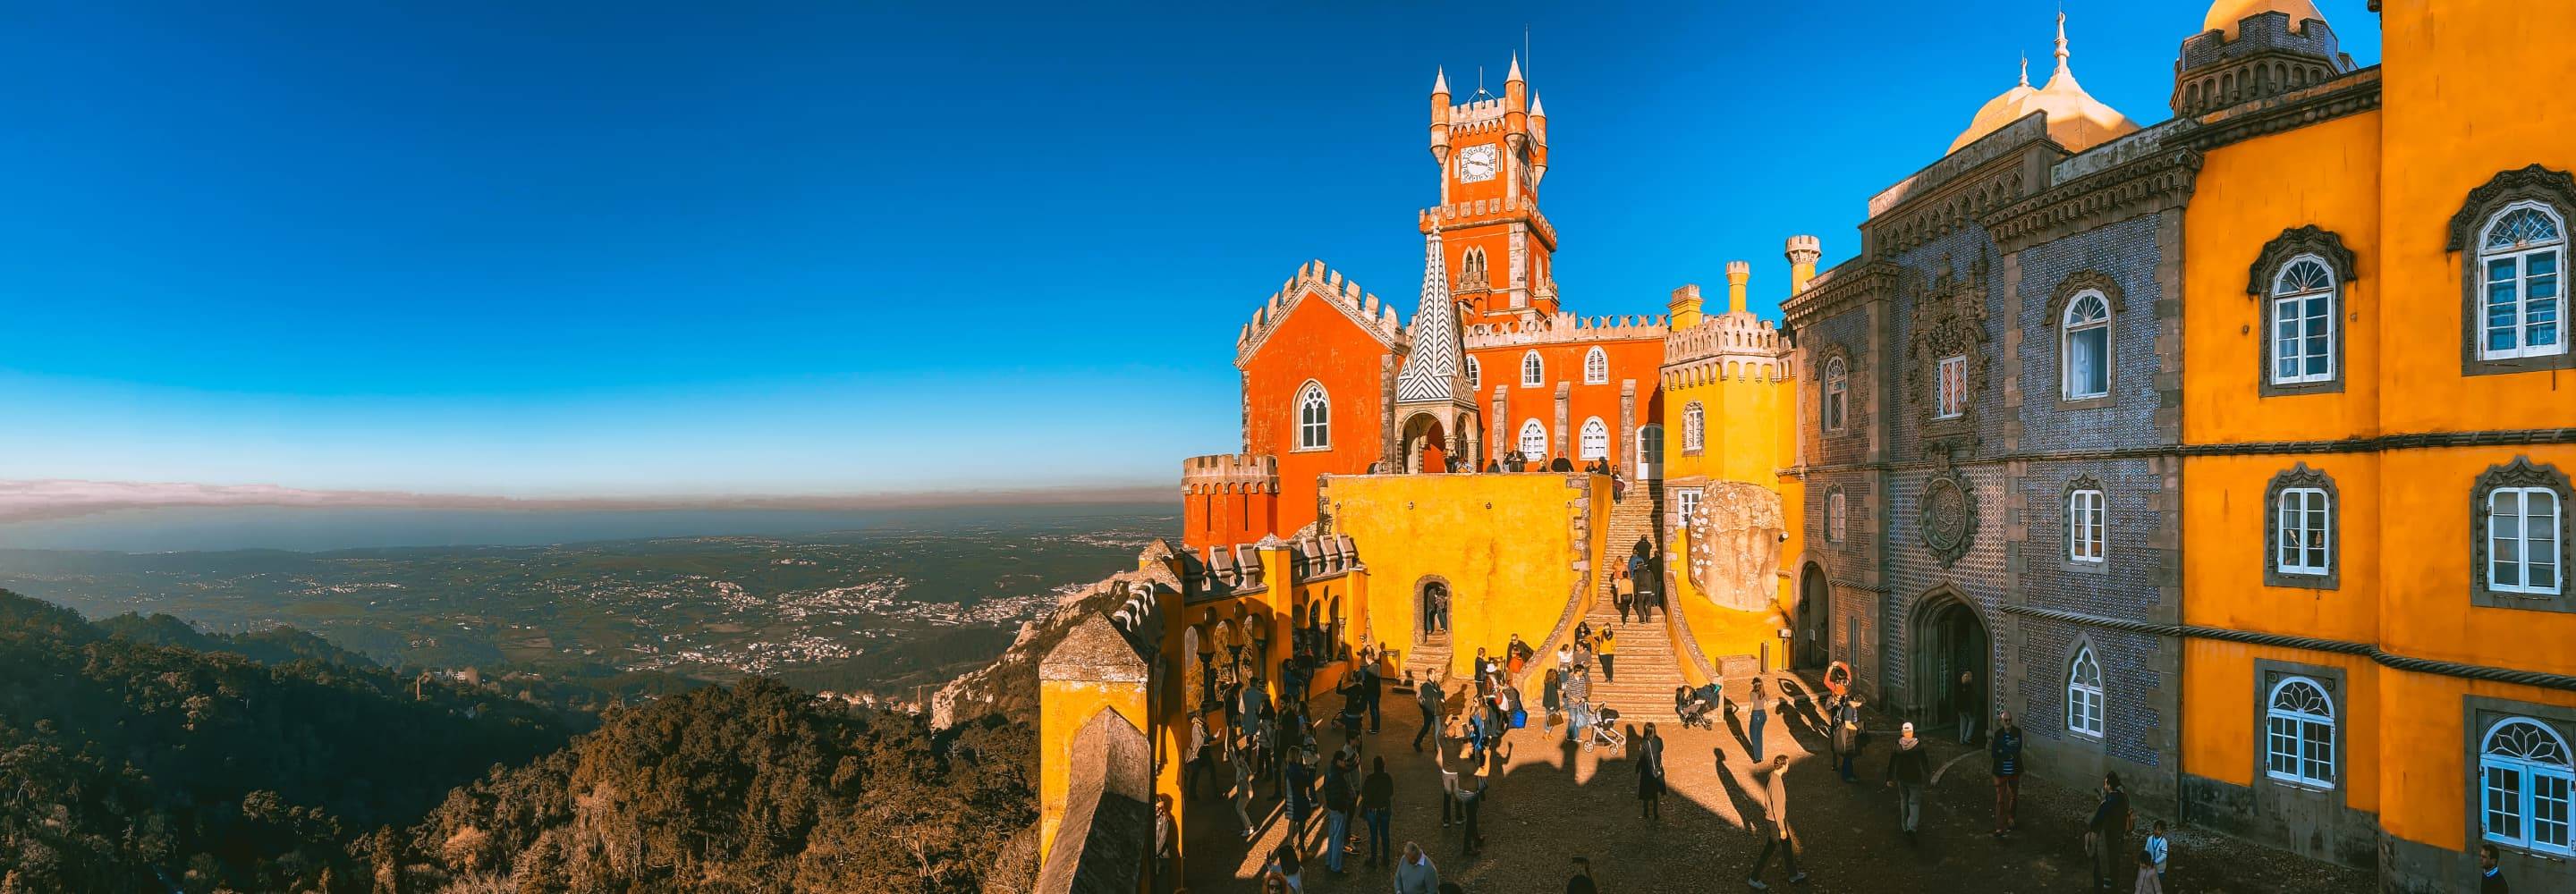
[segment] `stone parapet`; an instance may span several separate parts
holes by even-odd
[[[1663,338],[1669,333],[1665,316],[1580,317],[1566,313],[1558,313],[1530,323],[1501,322],[1468,326],[1464,338],[1467,349],[1547,344]]]
[[[1183,461],[1182,483],[1184,494],[1225,493],[1277,493],[1280,488],[1276,457],[1262,454],[1216,454],[1190,457]]]
[[[1318,259],[1305,264],[1262,304],[1238,333],[1236,364],[1241,368],[1296,306],[1310,295],[1330,303],[1380,342],[1400,351],[1408,347],[1407,337],[1392,303],[1385,303]]]

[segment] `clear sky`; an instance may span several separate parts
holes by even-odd
[[[1415,211],[1437,200],[1425,98],[1437,65],[1460,93],[1493,88],[1528,27],[1530,80],[1550,111],[1551,162],[1543,204],[1563,238],[1556,273],[1570,307],[1586,314],[1655,312],[1678,283],[1721,284],[1727,259],[1753,260],[1757,310],[1777,312],[1785,235],[1819,234],[1829,265],[1850,256],[1866,196],[1936,159],[1981,102],[2012,85],[2017,53],[2047,78],[2056,1],[1625,4],[1198,4],[1094,10],[1083,4],[467,3],[14,3],[0,9],[0,169],[0,333],[0,478],[86,478],[542,496],[835,493],[963,487],[1171,482],[1181,457],[1239,446],[1232,338],[1257,304],[1302,262],[1319,257],[1409,311],[1421,273]],[[2173,58],[2207,8],[2198,0],[2067,0],[2075,72],[2095,96],[2146,124],[2165,118]],[[2358,64],[2378,62],[2377,21],[2360,0],[2318,2]]]

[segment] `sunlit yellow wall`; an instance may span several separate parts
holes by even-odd
[[[1419,618],[1414,602],[1419,582],[1432,574],[1447,579],[1452,589],[1452,674],[1461,673],[1479,645],[1498,652],[1515,632],[1534,645],[1548,638],[1580,585],[1590,582],[1587,569],[1601,567],[1609,503],[1609,480],[1602,475],[1500,474],[1333,476],[1325,481],[1325,496],[1338,532],[1351,535],[1369,572],[1365,616],[1377,641],[1409,653],[1416,641]],[[1571,527],[1578,514],[1585,516],[1587,537],[1577,540]]]
[[[2186,460],[2186,499],[2182,502],[2186,561],[2182,564],[2185,624],[2371,643],[2379,639],[2380,502],[2372,497],[2382,492],[2381,456],[2372,452],[2332,454],[2196,457]],[[2326,590],[2264,586],[2267,527],[2274,522],[2265,501],[2267,488],[2275,475],[2302,462],[2332,477],[2339,498],[2338,589]],[[2465,599],[2465,587],[2450,595]]]
[[[1072,743],[1084,726],[1101,710],[1114,710],[1141,730],[1154,730],[1157,726],[1148,715],[1146,689],[1142,685],[1080,681],[1042,680],[1040,686],[1038,738],[1041,770],[1040,862],[1051,847],[1068,806]],[[1157,792],[1172,793],[1178,776],[1167,779],[1159,772],[1155,783]],[[1160,738],[1149,732],[1149,739]]]
[[[2384,458],[2388,484],[2381,501],[2386,526],[2381,603],[2383,649],[2396,654],[2564,674],[2576,673],[2576,613],[2471,606],[2468,589],[2471,577],[2470,500],[2476,477],[2487,468],[2524,456],[2576,475],[2576,445],[2395,451]]]
[[[2377,767],[2382,741],[2378,666],[2366,657],[2200,639],[2186,640],[2187,688],[2196,698],[2186,701],[2185,767],[2192,774],[2244,786],[2254,785],[2264,738],[2256,715],[2254,661],[2262,659],[2339,668],[2345,673],[2345,691],[2338,694],[2338,710],[2345,712],[2338,762],[2347,769],[2340,780],[2349,808],[2365,811],[2378,810],[2380,781],[2377,775],[2360,769]]]
[[[1665,381],[1666,480],[1678,486],[1733,481],[1761,484],[1780,494],[1788,540],[1782,544],[1781,564],[1785,572],[1803,548],[1803,486],[1798,480],[1780,475],[1795,455],[1795,380],[1739,371],[1735,375],[1714,380],[1668,371]],[[1689,579],[1687,561],[1689,541],[1686,522],[1671,532],[1667,545],[1670,604],[1687,619],[1692,637],[1706,657],[1762,653],[1767,646],[1774,669],[1788,664],[1788,642],[1777,637],[1778,629],[1794,626],[1794,575],[1782,574],[1771,612],[1750,612],[1719,608]],[[1695,400],[1704,407],[1707,433],[1703,451],[1692,452],[1682,449],[1685,408]],[[1693,662],[1683,661],[1683,673],[1693,685],[1706,682]],[[1668,497],[1667,511],[1678,510]]]

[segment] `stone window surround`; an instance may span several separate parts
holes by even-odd
[[[1825,522],[1824,527],[1825,541],[1830,545],[1840,546],[1849,543],[1849,528],[1848,494],[1840,483],[1827,486],[1825,494]]]
[[[2057,405],[2062,411],[2101,408],[2113,405],[2117,389],[2118,368],[2116,342],[2119,318],[2126,308],[2124,293],[2112,277],[2098,271],[2087,269],[2068,275],[2052,293],[2047,320],[2053,336],[2050,342],[2056,345]],[[2105,380],[2109,387],[2105,394],[2097,397],[2075,398],[2068,395],[2067,362],[2070,346],[2066,337],[2065,318],[2069,307],[2076,298],[2088,291],[2100,293],[2105,299],[2110,315],[2108,326],[2110,334],[2105,340]]]
[[[2336,805],[2343,805],[2348,751],[2349,687],[2344,669],[2332,666],[2307,664],[2259,657],[2254,659],[2253,688],[2253,779],[2271,787],[2275,794],[2295,794],[2303,804],[2313,799]],[[2269,708],[2273,688],[2290,677],[2304,677],[2323,687],[2331,709],[2334,755],[2332,770],[2335,784],[2322,788],[2312,784],[2281,779],[2268,773]]]
[[[1584,384],[1608,384],[1608,361],[1605,350],[1597,345],[1587,351],[1584,360]]]
[[[1857,379],[1849,350],[1839,344],[1829,344],[1823,349],[1824,361],[1818,367],[1826,373],[1819,376],[1819,425],[1825,434],[1842,434],[1853,428],[1852,420],[1858,408],[1858,396],[1862,390],[1856,387]],[[1831,371],[1838,362],[1843,368],[1843,390],[1844,406],[1839,425],[1829,424],[1821,409],[1830,405],[1831,393],[1829,389],[1834,381]]]
[[[2572,598],[2567,575],[2571,559],[2576,559],[2576,548],[2569,543],[2571,533],[2576,533],[2576,512],[2570,512],[2571,498],[2576,498],[2576,489],[2565,472],[2548,463],[2532,463],[2527,455],[2517,455],[2511,462],[2491,466],[2477,476],[2469,497],[2471,565],[2469,579],[2471,604],[2476,606],[2576,613],[2576,598]],[[2503,487],[2540,487],[2552,489],[2558,497],[2558,554],[2559,592],[2553,595],[2529,594],[2489,590],[2487,583],[2489,553],[2488,500],[2490,492]]]
[[[1973,456],[1978,442],[1979,396],[1984,393],[1990,373],[1991,336],[1987,329],[1986,265],[1981,252],[1962,275],[1945,256],[1929,274],[1917,274],[1905,371],[1905,388],[1917,408],[1917,440],[1925,455]],[[1959,416],[1940,416],[1937,398],[1939,368],[1943,360],[1964,356],[1965,383]]]
[[[2263,505],[2264,544],[2263,583],[2267,586],[2339,591],[2341,561],[2343,552],[2340,541],[2340,512],[2343,505],[2333,476],[2302,461],[2278,473],[2269,481]],[[2324,491],[2327,498],[2327,572],[2323,575],[2284,573],[2279,568],[2280,497],[2289,488],[2316,488]]]
[[[2249,269],[2248,292],[2257,302],[2257,397],[2344,392],[2346,379],[2347,306],[2350,286],[2358,278],[2356,254],[2346,247],[2338,233],[2311,225],[2284,229],[2278,236],[2266,243]],[[2276,344],[2274,287],[2282,270],[2301,256],[2312,256],[2324,264],[2336,279],[2330,303],[2333,328],[2328,347],[2333,373],[2329,379],[2315,382],[2277,383],[2272,372]]]
[[[2475,854],[2479,845],[2492,843],[2501,851],[2556,864],[2557,872],[2569,872],[2565,855],[2530,850],[2516,845],[2489,841],[2485,838],[2481,758],[2488,729],[2508,717],[2520,717],[2542,722],[2572,745],[2576,745],[2576,709],[2479,695],[2463,695],[2463,774],[2465,778],[2463,804],[2466,813],[2464,853]]]
[[[1481,377],[1481,365],[1475,356],[1467,356],[1465,360],[1464,372],[1466,384],[1471,391],[1480,387]]]
[[[1545,384],[1544,361],[1535,349],[1524,352],[1521,365],[1520,387],[1541,387]]]
[[[1331,425],[1331,412],[1329,392],[1318,380],[1309,379],[1298,388],[1292,423],[1295,434],[1291,453],[1324,452],[1332,450]],[[1321,398],[1325,413],[1322,444],[1306,445],[1304,412],[1310,396]]]
[[[2576,216],[2576,176],[2534,164],[2522,168],[2500,172],[2487,182],[2471,190],[2449,224],[2449,250],[2460,255],[2462,290],[2460,328],[2463,376],[2471,376],[2560,369],[2576,369],[2576,334],[2568,330],[2569,319],[2561,317],[2561,339],[2571,342],[2570,349],[2554,355],[2483,360],[2480,353],[2484,317],[2480,237],[2492,219],[2516,202],[2533,201],[2548,205],[2562,220],[2562,237],[2573,235],[2565,232],[2565,222]],[[2576,306],[2567,296],[2567,273],[2562,262],[2560,292],[2563,307]],[[2576,251],[2561,250],[2562,261],[2576,257]],[[2576,238],[2565,242],[2576,249]]]
[[[1690,401],[1685,404],[1682,415],[1682,434],[1681,455],[1688,457],[1701,455],[1705,448],[1705,409],[1700,401]]]
[[[2071,705],[2076,688],[2074,680],[2074,668],[2079,658],[2090,654],[2096,669],[2101,667],[2101,651],[2093,642],[2088,634],[2078,633],[2070,642],[2069,646],[2059,665],[2061,677],[2064,683],[2059,699],[2062,727],[2077,739],[2099,745],[2105,742],[2108,717],[2108,674],[2103,673],[2103,683],[2095,693],[2105,707],[2102,730],[2090,731],[2078,728],[2073,717],[2067,710]]]
[[[2059,505],[2062,536],[2061,541],[2060,561],[2063,569],[2070,572],[2099,575],[2108,573],[2108,541],[2112,526],[2110,522],[2110,503],[2107,490],[2099,479],[2089,474],[2079,474],[2068,481],[2061,491]],[[2102,531],[2101,556],[2100,560],[2079,560],[2074,557],[2074,537],[2073,498],[2080,491],[2091,491],[2101,495]]]

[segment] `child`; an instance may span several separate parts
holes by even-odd
[[[2166,836],[2166,823],[2159,819],[2152,824],[2151,833],[2146,842],[2144,852],[2152,858],[2153,869],[2159,888],[2165,875],[2169,850],[2169,842]]]

